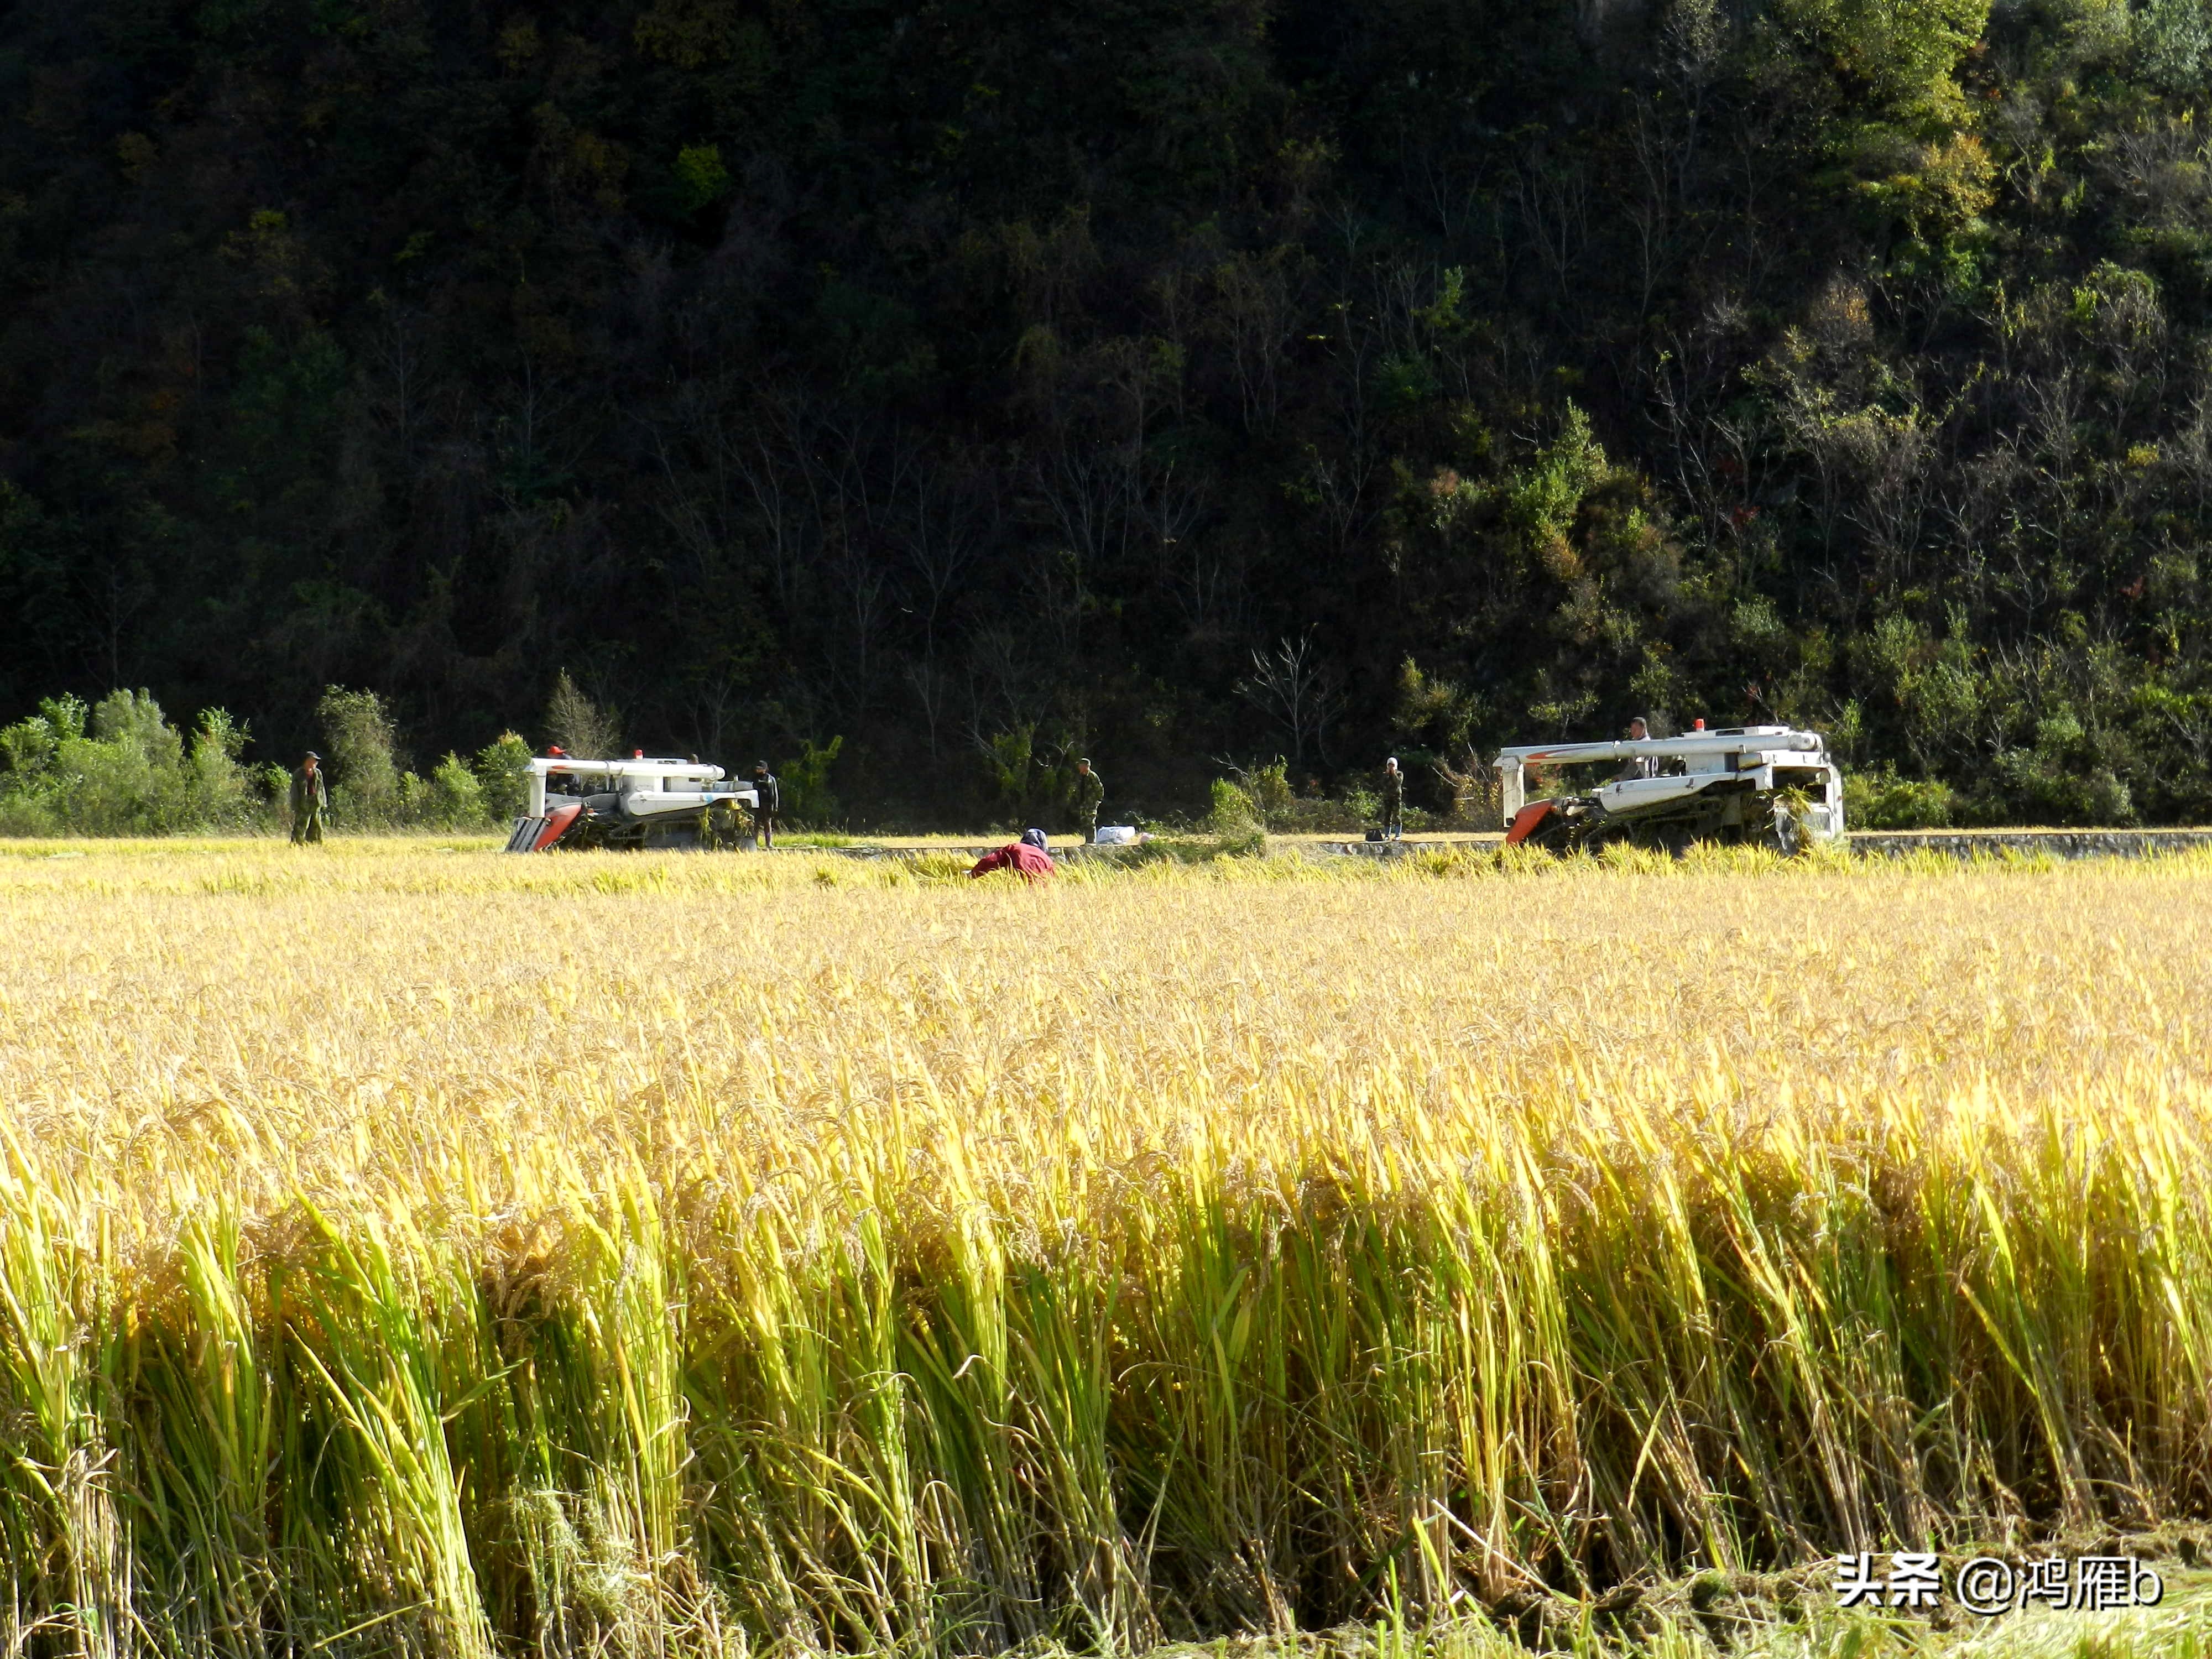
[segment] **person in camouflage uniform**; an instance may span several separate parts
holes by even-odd
[[[1103,781],[1093,769],[1088,757],[1078,760],[1074,787],[1074,808],[1077,824],[1086,844],[1095,842],[1100,810],[1104,795]]]
[[[1380,795],[1382,832],[1386,839],[1402,840],[1403,832],[1404,796],[1404,777],[1395,757],[1387,758],[1381,781]]]
[[[328,797],[325,778],[319,769],[319,756],[310,750],[304,757],[301,769],[292,775],[289,794],[291,840],[294,844],[322,843],[328,811]]]

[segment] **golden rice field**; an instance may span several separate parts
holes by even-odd
[[[1747,1583],[1856,1549],[2014,1547],[2212,1519],[2212,860],[2027,867],[1781,866],[1752,858],[1521,867],[1437,854],[1391,867],[1260,860],[1069,877],[1037,889],[819,854],[502,856],[374,841],[323,848],[163,843],[0,851],[0,1653],[229,1656],[1101,1651],[1382,1621],[1376,1654],[1420,1642],[1711,1651],[1713,1625],[1649,1613],[1668,1583]],[[2186,1620],[2134,1629],[2132,1653],[2212,1652]],[[1875,1651],[1814,1617],[1790,1652]],[[2002,1620],[1975,1650],[2028,1652]]]

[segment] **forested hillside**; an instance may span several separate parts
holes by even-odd
[[[2212,817],[2212,6],[2192,0],[14,0],[0,32],[0,720],[55,694],[143,685],[173,713],[227,708],[267,761],[307,740],[325,686],[381,693],[419,764],[542,722],[559,671],[620,714],[624,741],[735,763],[837,751],[834,787],[856,818],[940,820],[1040,811],[1077,750],[1095,754],[1123,811],[1194,805],[1220,765],[1279,756],[1324,788],[1398,749],[1435,805],[1474,745],[1662,721],[1794,720],[1828,730],[1859,771],[1900,776],[1885,811],[2058,822]]]

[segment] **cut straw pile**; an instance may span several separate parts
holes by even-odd
[[[0,858],[9,944],[0,975],[0,1642],[52,1652],[543,1652],[1114,1646],[1492,1603],[1536,1584],[1574,1596],[1645,1574],[2212,1514],[2211,861],[2027,870],[1801,869],[1747,859],[1503,873],[1447,860],[1328,873],[1273,861],[996,887],[828,858],[544,858],[368,846],[100,849],[82,859]]]

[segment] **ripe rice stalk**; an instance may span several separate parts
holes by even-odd
[[[20,945],[0,970],[0,1575],[10,1646],[38,1653],[1001,1651],[1051,1642],[1099,1650],[1383,1619],[1386,1644],[1487,1650],[1470,1614],[1686,1571],[1768,1571],[1850,1551],[2010,1542],[2212,1516],[2212,1149],[2206,1144],[2212,860],[2109,867],[1805,866],[1760,860],[1162,863],[1045,888],[932,881],[856,860],[520,860],[371,842],[325,849],[124,847],[61,866],[0,857]]]

